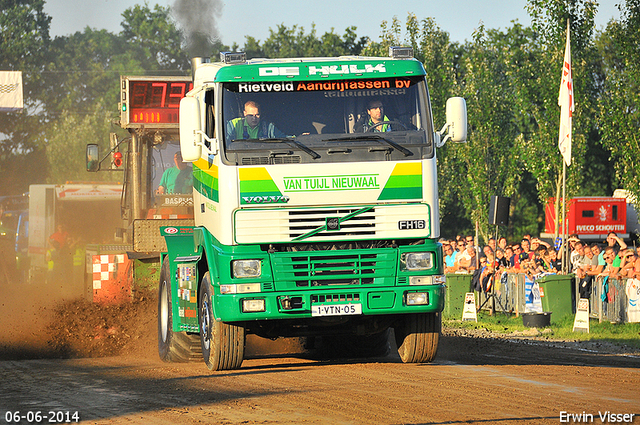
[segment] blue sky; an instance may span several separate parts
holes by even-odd
[[[221,0],[223,4],[222,12],[215,23],[222,42],[230,46],[234,41],[242,47],[245,35],[250,35],[261,41],[268,37],[270,28],[275,29],[280,23],[290,27],[294,25],[303,26],[307,33],[315,22],[318,35],[334,28],[336,33],[341,35],[348,26],[356,26],[358,36],[368,35],[375,40],[379,39],[381,22],[385,20],[390,21],[395,15],[404,23],[409,12],[413,13],[420,19],[432,16],[439,26],[450,34],[452,40],[461,42],[471,39],[472,34],[481,22],[488,28],[505,28],[511,26],[511,21],[516,20],[525,26],[531,23],[525,10],[526,0],[380,0],[358,1],[330,0],[319,1],[289,0],[266,1],[262,0]],[[136,4],[142,4],[145,0],[46,0],[45,12],[52,17],[51,36],[69,35],[88,26],[95,29],[105,29],[115,33],[121,31],[122,11]],[[622,0],[601,0],[596,20],[597,29],[602,29],[611,18],[619,19],[619,12],[614,5]],[[150,6],[157,4],[169,7],[175,0],[147,0]],[[215,27],[213,22],[209,30]]]

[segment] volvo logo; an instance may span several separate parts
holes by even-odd
[[[340,230],[340,221],[338,217],[327,217],[326,220],[326,227],[328,231],[336,231]]]
[[[242,196],[243,203],[257,204],[274,203],[287,203],[290,198],[286,196],[280,195],[275,196]]]

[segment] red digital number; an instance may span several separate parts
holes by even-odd
[[[169,92],[169,99],[167,107],[172,108],[178,108],[181,99],[185,96],[186,92],[186,82],[177,82],[171,84]]]
[[[151,101],[151,107],[156,107],[165,108],[165,101],[167,90],[167,82],[155,82],[151,84],[151,94],[152,92]]]
[[[152,81],[130,81],[130,103],[128,111],[131,123],[174,124],[178,124],[178,111],[180,101],[193,86],[193,82],[183,81]]]

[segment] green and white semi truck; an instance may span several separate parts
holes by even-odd
[[[246,60],[243,53],[222,53],[220,62],[210,63],[204,59],[195,59],[193,89],[181,100],[179,112],[181,152],[184,160],[193,163],[193,199],[195,226],[161,226],[168,250],[162,259],[158,321],[160,358],[167,361],[189,360],[201,353],[210,370],[238,369],[243,361],[246,334],[253,334],[266,338],[299,337],[322,340],[325,346],[374,354],[388,347],[389,330],[393,328],[401,360],[405,362],[430,362],[436,357],[445,292],[442,248],[438,242],[439,226],[436,148],[448,140],[466,141],[466,104],[463,98],[450,98],[447,103],[447,122],[440,132],[434,127],[424,68],[408,48],[391,48],[389,57],[355,57]],[[375,118],[372,108],[384,111]]]

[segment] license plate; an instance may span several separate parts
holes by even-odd
[[[355,315],[362,314],[362,304],[334,304],[330,305],[312,305],[312,316],[334,316],[351,315]]]

